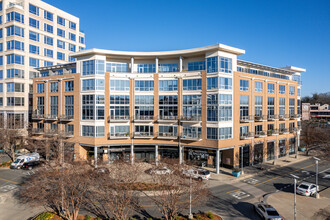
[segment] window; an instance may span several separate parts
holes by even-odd
[[[85,49],[84,47],[80,47],[79,45],[79,51],[81,51]]]
[[[39,16],[39,8],[31,4],[29,4],[29,12],[31,13]]]
[[[271,93],[275,93],[274,92],[275,87],[273,83],[268,83],[268,93],[273,94]]]
[[[135,83],[135,91],[154,91],[154,81],[140,80],[136,80]]]
[[[262,112],[263,107],[262,109],[263,97],[261,96],[255,96],[255,116],[260,116],[260,117],[263,115]]]
[[[262,125],[255,125],[255,134],[257,134],[262,135],[263,133],[262,134],[263,130]]]
[[[218,139],[218,128],[209,128],[208,126],[207,131],[207,139],[211,139],[216,140]]]
[[[174,118],[178,116],[178,96],[176,95],[160,95],[159,98],[159,114],[160,118]]]
[[[3,83],[0,83],[0,93],[4,92],[3,91]]]
[[[24,106],[24,97],[7,97],[7,106]]]
[[[74,34],[69,32],[69,39],[73,41],[76,41],[76,35]]]
[[[0,79],[3,79],[3,70],[0,70]]]
[[[35,19],[31,18],[29,18],[29,25],[32,27],[39,29],[39,21]]]
[[[274,97],[268,97],[268,117],[274,117]]]
[[[84,79],[86,80],[82,80],[82,91],[97,90],[104,90],[104,79]]]
[[[79,37],[79,43],[84,44],[85,44],[85,38],[80,36]]]
[[[248,91],[249,89],[249,81],[247,80],[242,80],[241,78],[240,83],[240,91]]]
[[[152,95],[136,95],[135,98],[135,115],[136,119],[142,119],[146,118],[148,119],[152,119],[154,115],[154,96]]]
[[[104,95],[83,95],[82,98],[82,120],[104,120]]]
[[[65,92],[75,91],[74,90],[74,81],[65,81]]]
[[[285,94],[285,85],[279,85],[279,94]]]
[[[119,118],[129,119],[130,113],[130,104],[129,106],[130,100],[130,96],[128,95],[110,95],[110,117],[114,119]]]
[[[183,82],[183,90],[186,91],[201,90],[202,88],[202,79],[184,79]]]
[[[7,13],[6,18],[7,18],[7,22],[14,21],[16,21],[24,24],[24,15],[21,14],[17,12],[13,11],[14,12]]]
[[[155,68],[155,64],[139,64],[137,65],[138,73],[154,73],[156,72]]]
[[[220,63],[220,72],[229,73],[233,72],[232,71],[232,59],[223,57],[219,57]]]
[[[44,66],[46,66],[44,67],[53,66],[53,62],[48,61],[44,61]]]
[[[208,94],[207,97],[207,121],[228,121],[232,120],[232,95],[226,94]]]
[[[52,50],[45,48],[44,51],[44,56],[48,57],[53,58],[53,50]]]
[[[7,55],[7,64],[19,64],[24,65],[24,56],[22,56],[15,54],[10,54],[12,55]]]
[[[248,136],[249,130],[249,126],[241,126],[240,129],[240,137],[244,137]]]
[[[192,71],[205,70],[205,61],[198,61],[196,62],[189,62],[188,65],[188,71]]]
[[[159,91],[177,91],[178,89],[178,81],[176,80],[160,80],[159,83]]]
[[[39,50],[39,46],[31,45],[30,43],[29,48],[29,52],[35,54],[39,54],[40,53]]]
[[[24,42],[13,40],[9,41],[7,41],[7,50],[14,50],[12,49],[24,51]]]
[[[29,33],[29,39],[35,41],[39,42],[39,34],[35,32],[31,31]]]
[[[164,137],[168,136],[173,137],[179,136],[178,135],[178,130],[177,126],[161,126],[160,124],[159,129],[159,136]]]
[[[240,98],[240,118],[243,119],[248,119],[249,113],[249,96],[241,95]]]
[[[219,72],[218,71],[218,57],[209,57],[211,58],[207,58],[207,73]]]
[[[44,11],[44,18],[50,21],[53,21],[53,14],[45,10]]]
[[[50,85],[50,92],[53,93],[58,92],[58,82],[51,82]]]
[[[103,137],[105,134],[104,126],[99,126],[93,127],[95,126],[89,126],[83,125],[82,128],[82,136],[89,137]]]
[[[110,80],[110,91],[129,91],[130,89],[130,81],[128,80]]]
[[[44,31],[48,32],[49,33],[53,33],[53,26],[45,23],[44,26]]]
[[[282,117],[280,116],[284,117],[285,113],[285,98],[279,98],[279,116]]]
[[[3,106],[3,97],[0,97],[0,106]],[[2,125],[1,128],[3,128]]]
[[[0,43],[0,52],[4,51],[3,50],[3,43]]]
[[[172,63],[174,64],[159,64],[159,71],[160,73],[169,72],[178,72],[178,64],[176,63]]]
[[[232,137],[232,127],[227,127],[223,128],[219,128],[220,132],[219,130],[219,137],[221,138],[218,138],[222,140],[225,139],[231,139]]]
[[[0,29],[0,38],[3,38],[3,29]]]
[[[68,116],[73,117],[74,115],[74,96],[65,96],[65,116]]]
[[[289,113],[290,117],[293,117],[295,114],[295,99],[289,99]]]
[[[7,27],[7,37],[15,35],[18,36],[24,37],[24,29],[16,26],[9,26],[11,27]]]
[[[263,90],[263,83],[261,82],[255,82],[255,92],[262,92]]]
[[[4,65],[3,64],[3,56],[0,56],[0,66]]]
[[[69,21],[69,28],[75,30],[76,30],[76,23]]]
[[[128,64],[126,63],[115,63],[107,62],[106,65],[106,72],[110,72],[114,73],[119,72],[117,73],[124,72],[128,72]]]
[[[104,75],[105,73],[105,62],[102,60],[90,60],[86,61],[83,61],[82,64],[82,74],[85,75],[93,75],[95,74],[100,75]]]
[[[30,56],[29,61],[29,66],[34,67],[39,67],[40,65],[39,64],[39,60],[38,59],[32,58]]]
[[[49,45],[53,46],[53,38],[46,36],[44,36],[44,43]]]
[[[50,112],[51,116],[58,116],[58,96],[51,96],[50,99]]]
[[[37,109],[39,114],[43,115],[44,113],[44,97],[37,97]]]
[[[61,37],[65,38],[65,31],[63,29],[57,28],[57,35]]]
[[[17,114],[11,113],[7,113],[7,128],[10,129],[23,129],[25,124],[24,115],[25,114]]]
[[[183,101],[182,114],[185,119],[197,121],[201,121],[202,113],[202,96],[200,95],[183,95]]]
[[[65,19],[59,16],[57,18],[57,23],[63,26],[65,26]]]
[[[57,40],[57,47],[63,49],[65,49],[65,42],[60,40]]]
[[[211,57],[207,58],[207,72],[210,73],[217,72],[232,73],[232,59],[223,57]]]
[[[76,52],[76,46],[74,45],[69,43],[69,50],[73,52]]]
[[[7,78],[24,78],[24,70],[16,69],[7,69]]]
[[[183,137],[190,138],[196,138],[201,139],[201,132],[202,128],[201,127],[197,127],[183,126],[182,135]]]
[[[61,60],[65,60],[65,54],[60,52],[57,52],[57,59]]]
[[[154,132],[153,134],[153,126],[145,125],[139,125],[135,126],[135,136],[153,136]]]
[[[45,85],[46,84],[40,83],[42,84],[37,84],[37,93],[44,93]]]
[[[221,89],[230,90],[232,89],[232,80],[231,78],[215,77],[210,77],[212,78],[207,78],[207,90],[217,89]]]
[[[291,86],[289,88],[289,95],[295,95],[295,87]]]

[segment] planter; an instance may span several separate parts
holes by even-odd
[[[241,175],[241,171],[238,172],[232,171],[232,175],[235,177],[239,177]]]
[[[303,147],[301,148],[299,147],[298,149],[299,151],[303,152],[307,149]]]

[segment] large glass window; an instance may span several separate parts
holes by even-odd
[[[39,46],[34,45],[30,44],[29,47],[29,52],[34,54],[38,54],[39,56],[40,53]]]
[[[104,90],[104,88],[105,84],[104,79],[86,79],[82,80],[82,91],[97,90]]]
[[[274,92],[275,87],[273,83],[268,83],[268,93],[273,94],[271,93],[275,93]]]
[[[74,115],[74,96],[65,96],[65,116],[73,117]]]
[[[154,73],[156,72],[155,68],[155,64],[138,64],[137,66],[138,70],[138,73]]]
[[[210,73],[217,72],[232,73],[232,59],[223,57],[211,57],[207,58],[207,72]]]
[[[110,80],[110,91],[129,91],[130,89],[130,81],[128,80]]]
[[[7,128],[10,129],[23,129],[25,124],[24,115],[25,114],[18,114],[12,113],[8,113],[7,116]]]
[[[7,55],[7,64],[19,64],[24,65],[24,56],[22,56],[15,54],[9,54],[11,55]]]
[[[232,95],[226,94],[208,94],[207,97],[207,121],[228,121],[232,120]]]
[[[160,80],[159,83],[159,91],[177,91],[178,89],[178,81],[176,80]]]
[[[115,126],[110,126],[110,136],[115,137],[121,137],[126,136],[124,137],[129,137],[130,131],[130,126],[122,125],[117,125]]]
[[[211,78],[207,78],[207,90],[218,89],[231,90],[232,88],[232,80],[231,78],[217,77],[209,77]]]
[[[279,116],[280,116],[284,117],[285,113],[285,98],[279,98]]]
[[[145,125],[136,125],[135,128],[135,136],[152,136],[154,135],[153,130],[153,126]]]
[[[44,115],[44,103],[45,105],[44,101],[44,97],[37,97],[37,110],[38,114],[43,115]]]
[[[59,52],[57,52],[57,59],[61,60],[65,60],[65,53]]]
[[[45,23],[44,26],[44,31],[48,32],[49,33],[53,33],[53,26]]]
[[[159,98],[159,115],[161,119],[176,119],[178,115],[178,96],[176,95],[160,95]]]
[[[205,70],[205,61],[198,61],[196,62],[189,62],[188,65],[188,71],[192,71]]]
[[[45,44],[53,46],[53,38],[46,36],[44,36],[44,42]]]
[[[17,26],[11,26],[6,28],[7,30],[7,37],[15,35],[18,36],[24,37],[24,29]]]
[[[59,16],[57,18],[57,23],[63,26],[65,26],[65,19]]]
[[[274,112],[275,114],[274,109],[274,97],[268,97],[268,106],[267,104],[268,108],[268,117],[274,117]]]
[[[7,97],[7,106],[24,106],[24,97]]]
[[[216,140],[218,139],[218,128],[212,128],[208,127],[207,130],[207,139],[211,139]]]
[[[247,80],[242,80],[241,78],[240,83],[240,91],[249,91],[249,81]]]
[[[32,58],[30,56],[29,61],[29,66],[34,67],[39,67],[40,66],[39,61],[38,59]]]
[[[61,37],[65,38],[65,30],[58,28],[57,29],[57,35]]]
[[[146,80],[136,80],[135,83],[135,91],[154,91],[154,81]]]
[[[40,83],[38,84],[37,85],[37,93],[44,93],[45,89],[45,84],[44,83]]]
[[[101,60],[89,60],[87,61],[83,61],[82,64],[82,71],[83,75],[95,75],[93,74],[100,75],[104,75],[105,73],[105,61]]]
[[[14,50],[12,49],[24,51],[24,42],[13,40],[9,41],[7,41],[7,50]]]
[[[63,49],[65,49],[65,42],[60,40],[57,40],[57,47]]]
[[[289,99],[289,113],[290,117],[293,117],[295,114],[295,99]]]
[[[255,116],[262,116],[262,111],[263,107],[262,109],[263,97],[261,96],[255,96]]]
[[[202,79],[184,79],[183,82],[183,90],[188,91],[201,90],[202,88]]]
[[[22,83],[7,83],[7,92],[24,92],[24,84]]]
[[[104,126],[89,126],[83,125],[82,128],[82,136],[89,137],[104,137],[105,133],[105,131]]]
[[[154,115],[154,96],[152,95],[135,95],[135,118],[138,119],[153,119]]]
[[[200,139],[202,138],[201,133],[202,129],[203,128],[199,127],[183,126],[182,135],[183,138],[195,138]]]
[[[82,98],[82,120],[104,120],[104,95],[83,95]]]
[[[255,92],[262,92],[263,90],[263,83],[261,82],[257,82],[256,80],[255,85]]]
[[[225,139],[231,139],[232,137],[232,127],[227,127],[223,128],[219,128],[219,137],[221,138],[218,138],[222,140]]]
[[[69,45],[68,49],[73,52],[76,52],[76,46],[72,44],[69,43]]]
[[[71,21],[69,21],[69,28],[73,30],[76,30],[76,23],[75,23]]]
[[[31,4],[29,4],[29,12],[31,13],[39,16],[39,8]]]
[[[182,114],[185,120],[194,120],[201,121],[202,113],[202,96],[200,95],[183,95],[183,101]]]
[[[290,86],[289,89],[289,95],[295,95],[295,87],[294,86]]]
[[[76,35],[70,32],[69,33],[69,39],[73,41],[76,41]]]
[[[241,95],[240,98],[240,118],[243,119],[248,119],[249,113],[249,96]]]
[[[58,92],[58,86],[59,86],[58,82],[51,82],[50,85],[50,91],[51,93],[55,93]]]
[[[14,11],[13,12],[7,13],[6,18],[7,18],[7,22],[14,21],[21,22],[19,23],[24,23],[24,15]]]
[[[35,19],[31,18],[29,18],[29,26],[39,29],[39,21]]]
[[[29,39],[35,41],[39,42],[39,34],[35,32],[31,31],[29,33]]]
[[[110,115],[111,119],[129,119],[130,113],[130,96],[128,95],[110,95]]]
[[[128,72],[128,64],[126,63],[117,63],[107,62],[106,65],[106,72],[120,73],[123,72],[125,73]]]
[[[178,136],[178,131],[177,126],[168,126],[160,125],[159,128],[159,136],[164,137],[168,136],[170,137],[174,137]]]
[[[279,94],[285,94],[285,85],[279,85]]]
[[[16,69],[7,69],[7,78],[24,78],[24,70]]]
[[[53,58],[53,50],[45,48],[44,49],[44,56],[48,57]]]
[[[44,11],[44,18],[50,21],[53,21],[53,14],[45,10]]]
[[[65,92],[75,91],[74,90],[74,81],[65,81]]]
[[[174,64],[159,64],[159,71],[160,73],[169,72],[177,72],[179,71],[178,66],[178,64],[176,63],[172,63]]]
[[[207,72],[209,73],[218,72],[218,57],[209,57],[211,58],[207,58]]]
[[[50,99],[50,112],[51,116],[56,116],[57,118],[58,114],[58,96],[51,96]]]

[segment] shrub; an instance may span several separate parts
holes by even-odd
[[[203,218],[199,215],[195,216],[196,219],[201,219]]]
[[[42,213],[35,218],[35,220],[49,220],[53,218],[54,217],[54,213],[46,212],[44,212]]]
[[[85,220],[89,220],[93,217],[87,215],[85,216]]]
[[[214,217],[213,213],[209,211],[208,213],[207,211],[207,217],[211,219],[215,218]]]

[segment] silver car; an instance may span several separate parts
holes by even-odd
[[[193,177],[191,178],[197,179],[201,181],[202,180],[208,180],[210,177],[210,172],[208,170],[200,169],[191,169],[187,170],[183,170],[183,174],[188,177]]]
[[[165,175],[171,174],[173,171],[166,167],[157,167],[159,168],[152,169],[150,172],[150,174]]]
[[[254,206],[255,211],[264,219],[267,220],[283,220],[283,217],[280,216],[278,212],[277,212],[275,208],[274,208],[270,205],[266,203],[262,202],[258,203],[255,203]]]
[[[296,191],[297,193],[298,194],[306,196],[311,196],[315,195],[318,189],[318,186],[317,188],[316,184],[309,183],[305,182],[302,183],[298,186]]]

